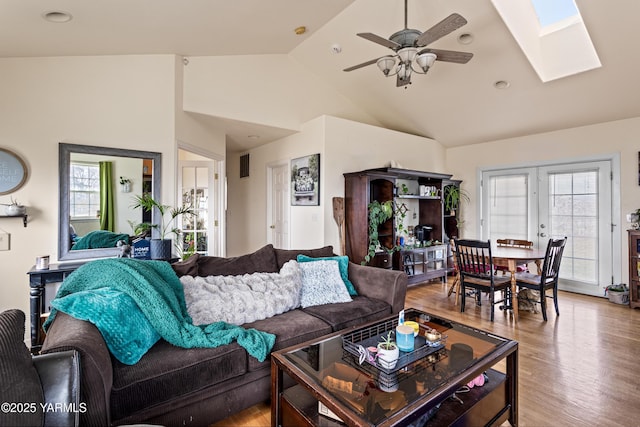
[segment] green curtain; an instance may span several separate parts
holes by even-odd
[[[100,176],[100,226],[101,230],[114,231],[115,214],[114,209],[114,195],[112,167],[112,162],[106,161],[99,162]]]

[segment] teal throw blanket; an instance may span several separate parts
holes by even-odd
[[[116,357],[112,349],[122,348],[122,338],[138,345],[143,342],[149,347],[158,339],[144,327],[144,317],[161,338],[176,346],[186,348],[212,348],[236,341],[251,355],[261,362],[265,360],[275,342],[275,335],[222,322],[217,322],[207,325],[194,325],[187,311],[182,284],[169,264],[163,261],[154,261],[125,258],[113,258],[93,261],[83,265],[65,279],[58,292],[49,317],[44,325],[45,331],[55,318],[57,309],[84,320],[95,319],[96,327],[109,330],[101,331],[104,337],[116,337],[119,341],[109,348]],[[137,362],[144,352],[139,355],[126,354],[128,350],[124,348],[121,361],[130,364]],[[134,324],[140,327],[121,328],[123,323],[130,325]],[[121,294],[125,294],[135,303],[131,304]],[[137,316],[136,306],[144,316]],[[89,293],[91,298],[84,299]],[[99,303],[90,304],[91,300]]]
[[[129,235],[103,230],[94,230],[79,238],[70,250],[79,250],[101,248],[115,248],[118,241],[123,240],[128,244],[130,239]]]

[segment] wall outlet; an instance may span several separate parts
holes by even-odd
[[[10,250],[10,234],[5,232],[0,232],[0,251],[6,251]]]

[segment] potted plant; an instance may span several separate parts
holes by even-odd
[[[463,201],[469,202],[470,198],[467,192],[463,190],[457,185],[447,185],[444,187],[443,196],[444,206],[445,212],[449,212],[451,215],[455,215],[455,211],[459,208],[460,202]]]
[[[26,207],[23,205],[19,204],[17,200],[14,200],[12,196],[10,199],[12,203],[8,204],[4,204],[5,208],[5,211],[6,215],[11,216],[17,216],[24,215],[26,212]]]
[[[377,346],[377,359],[380,366],[386,369],[391,369],[395,367],[397,363],[399,356],[399,350],[396,344],[392,339],[393,331],[389,331],[386,337],[382,336],[382,340]]]
[[[162,204],[153,199],[150,194],[144,194],[141,196],[135,196],[136,203],[133,208],[142,208],[144,211],[151,212],[156,208],[160,215],[159,223],[150,226],[158,231],[158,238],[152,238],[150,241],[150,254],[152,259],[160,259],[167,260],[171,258],[172,246],[172,239],[167,237],[170,232],[176,235],[181,234],[181,230],[175,226],[175,222],[180,215],[193,215],[194,213],[192,206],[184,206],[177,208]]]
[[[379,235],[379,227],[393,217],[393,203],[391,200],[382,202],[375,200],[368,204],[368,215],[369,241],[368,252],[363,261],[362,262],[363,265],[372,260],[380,246]]]
[[[605,295],[608,296],[609,301],[618,304],[628,304],[629,300],[629,292],[628,288],[626,284],[614,284],[606,287],[605,290]]]

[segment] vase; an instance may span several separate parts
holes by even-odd
[[[383,368],[388,369],[392,369],[396,366],[399,355],[399,349],[395,344],[393,349],[387,349],[382,346],[382,344],[378,344],[377,349],[377,363]]]
[[[150,255],[151,259],[158,260],[170,260],[172,253],[172,239],[150,239]]]

